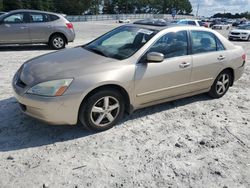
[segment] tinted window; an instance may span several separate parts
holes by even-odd
[[[51,15],[53,14],[49,15],[50,17],[50,21],[54,21],[59,19],[59,17],[55,15]]]
[[[49,20],[48,15],[47,14],[35,13],[30,13],[30,21],[34,23],[44,22],[48,22]]]
[[[166,58],[170,58],[180,56],[184,56],[188,54],[188,47],[187,32],[185,31],[181,31],[177,32],[172,32],[165,35],[161,38],[151,47],[149,51],[152,52],[158,52],[164,54],[164,55]]]
[[[196,25],[195,21],[188,21],[188,25]]]
[[[191,31],[192,45],[192,50],[193,54],[203,53],[216,51],[217,50],[215,37],[213,33],[202,31]]]
[[[198,22],[200,26],[204,26],[206,24],[200,21],[198,21]]]
[[[22,13],[16,13],[18,14],[14,14],[9,16],[4,19],[4,23],[24,23],[24,14]]]

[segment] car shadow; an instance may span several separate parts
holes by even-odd
[[[141,118],[148,115],[156,114],[160,112],[169,110],[175,108],[182,107],[180,106],[185,106],[189,104],[201,101],[203,101],[214,100],[207,94],[201,94],[197,95],[180,99],[152,106],[137,110],[132,114],[130,116],[126,116],[122,122],[121,123],[121,124],[127,121],[132,120],[139,118]]]
[[[54,49],[49,48],[49,46],[45,45],[0,45],[0,51],[6,51],[4,52],[13,51],[33,51],[46,50],[50,51]]]
[[[21,113],[19,106],[15,98],[11,98],[0,101],[0,152],[3,152],[17,150],[28,148],[37,147],[65,141],[80,138],[94,134],[95,133],[85,130],[79,126],[55,126],[49,125],[27,116]]]
[[[20,112],[18,104],[15,98],[8,98],[10,99],[1,100],[0,103],[0,152],[4,152],[36,147],[67,141],[92,135],[97,133],[83,129],[81,126],[54,126],[46,124],[25,115]],[[166,103],[135,111],[132,115],[126,116],[123,120],[119,125],[123,125],[126,121],[130,121],[139,118],[156,113],[192,103],[200,101],[211,100],[211,98],[203,94],[204,95],[199,95]]]

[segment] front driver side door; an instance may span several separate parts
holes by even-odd
[[[8,17],[3,18],[2,23],[0,26],[0,43],[3,44],[12,44],[27,43],[31,42],[30,39],[29,33],[29,29],[27,25],[27,19],[26,13],[16,13],[14,14],[6,16]]]
[[[156,52],[164,54],[165,58],[163,62],[159,63],[146,62],[146,60],[141,61],[137,64],[135,76],[135,93],[136,101],[137,105],[145,105],[148,103],[184,94],[189,93],[190,90],[189,85],[191,76],[192,64],[192,58],[188,51],[188,42],[187,31],[180,31],[178,32],[174,32],[168,33],[162,37],[152,46],[148,52]],[[143,59],[145,59],[145,55]]]

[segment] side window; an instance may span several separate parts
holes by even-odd
[[[14,14],[7,17],[3,20],[5,22],[3,23],[12,24],[24,23],[24,14],[22,13],[17,13],[19,14]]]
[[[198,22],[200,26],[204,26],[203,22],[199,21]]]
[[[180,21],[179,24],[183,24],[186,25],[187,23],[187,21],[183,20],[184,21]]]
[[[54,21],[59,19],[59,17],[55,15],[50,14],[49,17],[50,17],[50,21]]]
[[[188,21],[188,25],[196,25],[195,21]]]
[[[216,37],[217,45],[217,51],[221,51],[225,50],[225,48],[221,41]]]
[[[178,32],[172,32],[167,34],[162,37],[150,48],[149,52],[158,52],[164,54],[165,58],[170,58],[175,57],[188,55],[188,47],[187,32],[185,31],[180,31]]]
[[[35,23],[48,22],[49,20],[49,18],[47,14],[35,13],[30,13],[30,19],[31,23]]]
[[[201,31],[191,31],[192,45],[192,50],[193,54],[196,54],[210,52],[217,51],[217,47],[215,38],[214,34],[210,33],[211,32]]]

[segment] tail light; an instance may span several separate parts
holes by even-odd
[[[246,54],[243,54],[242,57],[243,62],[242,67],[245,65],[246,61]]]
[[[74,29],[73,24],[71,23],[66,23],[67,28],[70,29]]]
[[[246,61],[246,54],[243,54],[242,57],[243,61]]]

